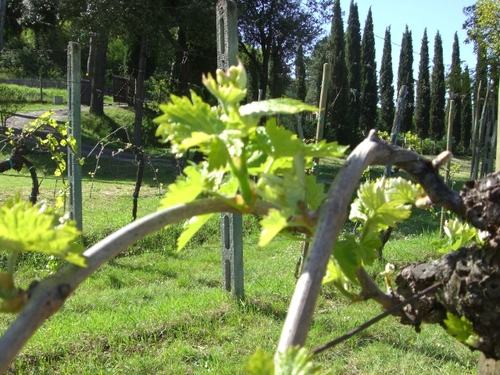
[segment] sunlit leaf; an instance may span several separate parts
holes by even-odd
[[[258,117],[267,116],[278,113],[281,114],[294,114],[306,111],[312,112],[317,111],[317,107],[306,104],[296,99],[282,98],[278,98],[276,99],[272,99],[252,102],[252,103],[241,106],[240,113],[243,117],[248,116],[254,116]]]
[[[332,284],[346,297],[351,300],[354,300],[356,297],[356,295],[348,290],[347,279],[341,270],[331,258],[328,263],[327,270],[323,279],[322,282],[323,285]]]
[[[208,214],[204,215],[201,215],[194,217],[187,221],[184,227],[184,230],[177,240],[177,250],[179,251],[183,249],[189,241],[214,214]]]
[[[353,283],[357,285],[358,281],[354,272],[359,269],[361,265],[361,260],[358,252],[359,246],[357,242],[355,237],[351,235],[347,235],[344,239],[339,240],[335,245],[333,252],[333,256],[341,270],[344,275]]]
[[[184,169],[185,176],[178,177],[175,183],[168,186],[168,191],[164,199],[162,199],[160,209],[167,208],[178,204],[190,202],[196,199],[203,191],[202,181],[200,172],[196,168],[189,166]]]
[[[246,365],[246,371],[251,375],[274,375],[274,364],[273,357],[262,349],[258,348],[256,352],[250,356]]]
[[[479,336],[474,332],[472,324],[465,316],[460,317],[456,316],[450,312],[447,312],[447,318],[443,321],[446,326],[446,332],[457,339],[458,341],[466,344],[470,346],[475,348],[479,347]]]
[[[21,201],[18,196],[14,199],[9,199],[4,206],[0,207],[0,248],[4,250],[18,252],[23,251],[30,251],[39,252],[59,257],[82,267],[86,265],[86,260],[82,253],[84,248],[76,242],[80,234],[74,222],[69,220],[62,220],[59,216],[55,214],[51,208],[43,205],[37,205],[33,206],[30,202]]]
[[[291,347],[282,352],[278,352],[275,359],[275,375],[321,375],[332,374],[329,372],[324,372],[320,365],[315,364],[313,360],[314,356],[305,348],[295,347]]]
[[[262,227],[261,235],[259,241],[259,246],[263,247],[267,245],[280,231],[287,227],[287,218],[282,215],[282,211],[275,209],[270,209],[268,213],[260,222],[260,224]]]

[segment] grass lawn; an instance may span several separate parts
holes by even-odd
[[[215,216],[181,253],[175,250],[175,239],[182,230],[181,225],[172,226],[145,238],[103,267],[77,289],[59,313],[49,319],[29,342],[9,369],[12,374],[244,374],[247,358],[259,347],[273,354],[279,338],[295,283],[294,273],[296,262],[300,254],[300,245],[280,236],[264,249],[258,248],[257,217],[244,217],[244,250],[245,300],[238,301],[222,290],[219,219]],[[317,360],[336,374],[476,374],[478,354],[471,352],[437,326],[423,326],[421,334],[416,334],[411,327],[399,325],[397,318],[390,317],[344,343],[318,356]],[[93,182],[87,174],[95,167],[90,163],[84,166],[83,197],[83,242],[88,246],[131,221],[135,168],[134,164],[105,159]],[[320,296],[307,344],[308,349],[319,346],[345,333],[380,313],[380,307],[372,302],[351,304],[332,287],[325,287]],[[439,214],[415,210],[413,218],[397,229],[384,250],[384,258],[398,268],[412,261],[435,258],[441,256],[428,245],[435,238],[439,222]],[[173,178],[171,167],[160,167],[156,178],[148,168],[139,202],[139,217],[157,210],[164,188]],[[33,253],[22,256],[17,275],[20,285],[26,287],[33,279],[47,276],[50,270],[44,257]],[[31,183],[27,171],[18,174],[10,170],[0,176],[0,202],[19,191],[28,197]],[[46,166],[47,174],[42,182],[40,199],[52,202],[59,187]],[[0,318],[0,334],[16,316],[3,314]],[[385,266],[379,263],[367,270],[381,283],[379,273]],[[36,164],[42,175],[46,160]],[[467,179],[462,172],[456,179]],[[335,165],[339,162],[329,161],[325,165]]]

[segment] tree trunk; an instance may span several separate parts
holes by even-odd
[[[135,113],[134,130],[134,134],[133,138],[134,146],[139,147],[141,146],[142,124],[143,111],[144,101],[144,88],[145,74],[147,59],[147,36],[143,35],[141,41],[141,48],[139,64],[139,69],[136,82],[135,89],[135,96],[134,105]]]
[[[481,180],[467,182],[461,194],[466,209],[465,218],[476,227],[490,234],[490,238],[484,245],[458,249],[447,254],[435,261],[410,265],[401,270],[396,279],[397,288],[396,292],[405,299],[433,284],[440,282],[443,286],[433,294],[429,294],[406,307],[402,314],[401,323],[414,325],[418,332],[422,322],[442,324],[448,312],[460,317],[465,317],[472,323],[474,332],[479,336],[472,349],[482,351],[487,358],[500,359],[500,319],[498,319],[498,306],[500,306],[500,212],[500,173],[495,173]]]
[[[4,41],[3,43],[4,37],[3,38],[4,33],[4,30],[6,18],[6,0],[0,0],[0,51],[2,51],[4,46]]]
[[[105,82],[106,60],[106,54],[108,46],[109,34],[105,31],[104,31],[98,35],[93,37],[92,40],[93,47],[91,48],[91,52],[89,56],[91,77],[91,98],[89,112],[98,116],[104,116],[104,90]]]

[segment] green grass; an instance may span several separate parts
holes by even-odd
[[[245,300],[238,301],[222,290],[219,230],[219,221],[215,216],[181,253],[175,250],[175,239],[182,230],[181,225],[175,225],[147,237],[107,264],[81,285],[60,312],[46,322],[16,359],[9,370],[10,374],[125,374],[243,374],[246,359],[260,346],[271,354],[275,351],[296,280],[293,275],[301,246],[281,236],[264,249],[257,247],[257,218],[247,217],[244,221]],[[420,335],[391,317],[319,356],[316,360],[337,374],[476,374],[477,355],[458,343],[437,326],[424,326]],[[88,175],[83,181],[84,243],[89,246],[130,221],[135,168],[133,164],[104,158],[93,185]],[[380,313],[380,308],[374,302],[350,304],[333,288],[325,287],[320,297],[306,347],[314,348],[343,334]],[[415,209],[415,217],[396,230],[384,251],[385,260],[394,264],[398,270],[409,261],[426,260],[440,256],[428,245],[436,236],[438,216]],[[147,170],[139,202],[139,217],[155,211],[163,194],[157,183],[168,184],[173,178],[170,168],[160,169],[158,180],[153,180],[154,174]],[[19,284],[25,287],[35,278],[47,277],[46,259],[36,255],[24,255],[18,271]],[[10,171],[1,175],[0,196],[2,200],[18,191],[28,195],[31,182],[27,173],[18,174]],[[59,184],[48,174],[42,183],[40,199],[52,202]],[[0,333],[15,317],[11,315],[2,315],[0,319]],[[381,283],[379,273],[385,264],[376,264],[368,270]],[[39,159],[36,167],[40,169],[50,161]]]
[[[171,226],[140,241],[99,270],[76,290],[59,313],[47,320],[15,360],[8,373],[17,374],[243,374],[246,360],[259,346],[271,354],[275,351],[295,284],[294,272],[301,245],[280,236],[263,250],[258,247],[258,218],[244,217],[244,250],[245,300],[238,301],[222,290],[220,234],[218,217],[214,217],[181,253],[176,251],[176,239],[183,229],[181,224]],[[351,339],[318,356],[316,360],[336,374],[476,374],[478,355],[457,342],[437,326],[423,326],[419,335],[410,327],[400,325],[397,318],[390,317]],[[113,159],[100,159],[95,180],[88,175],[95,170],[96,160],[91,158],[83,165],[83,244],[90,246],[131,221],[136,164]],[[319,299],[307,343],[308,348],[319,346],[347,332],[380,313],[380,307],[372,302],[351,304],[331,287],[324,287]],[[437,236],[439,213],[415,209],[412,218],[395,230],[384,250],[384,259],[400,269],[409,262],[432,259],[441,256],[429,245]],[[155,212],[165,192],[163,188],[174,180],[173,169],[168,165],[156,165],[157,173],[147,166],[139,201],[139,217]],[[104,120],[84,114],[83,119],[86,139],[93,142],[123,124],[132,124],[133,112],[126,109],[107,107]],[[33,280],[49,276],[48,260],[40,255],[24,254],[15,277],[23,288]],[[52,176],[53,166],[47,156],[31,156],[41,179],[40,200],[52,203],[62,184]],[[0,175],[0,203],[17,192],[27,197],[31,188],[30,174],[10,171]],[[320,162],[320,178],[333,179],[342,163],[342,159],[327,159]],[[458,161],[463,167],[455,177],[457,190],[468,176],[467,161]],[[386,263],[378,263],[367,270],[382,285],[380,273]],[[0,334],[15,317],[3,314],[0,318]],[[381,168],[374,168],[371,178],[381,174]],[[346,224],[345,231],[352,231],[352,225]]]

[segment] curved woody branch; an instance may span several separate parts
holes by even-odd
[[[283,352],[287,347],[299,345],[303,346],[305,342],[329,258],[336,242],[342,226],[346,219],[350,201],[364,170],[371,165],[395,165],[403,169],[418,183],[424,188],[431,202],[454,212],[461,217],[465,217],[465,206],[459,194],[450,189],[439,175],[438,170],[444,159],[452,155],[444,154],[432,162],[414,152],[403,149],[378,138],[375,130],[372,130],[366,139],[355,148],[336,177],[325,200],[320,208],[318,225],[304,270],[297,283],[288,312],[278,347],[278,352]],[[382,292],[371,279],[363,268],[356,273],[363,289],[361,295],[375,300],[386,308],[390,308],[402,301],[397,296]]]

